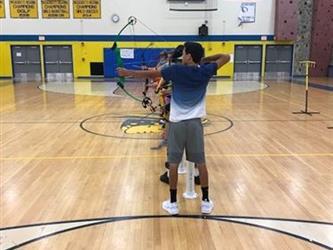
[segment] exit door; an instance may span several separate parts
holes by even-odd
[[[72,47],[69,45],[60,45],[62,46],[54,45],[48,45],[43,47],[44,49],[44,57],[45,71],[45,75],[48,80],[52,80],[73,79],[73,68],[72,51]]]
[[[31,45],[27,46],[15,45],[16,46],[11,46],[11,50],[13,66],[12,65],[13,71],[13,75],[15,79],[20,80],[41,80],[41,68],[40,51],[40,47],[37,45]]]
[[[244,80],[251,79],[255,80],[260,79],[261,75],[262,55],[262,46],[260,45],[237,45],[235,48],[235,60],[234,65],[235,63],[234,74],[234,78],[240,80]]]
[[[293,46],[289,45],[268,45],[266,51],[266,66],[265,75],[267,79],[284,78],[289,79],[292,73],[293,48]]]

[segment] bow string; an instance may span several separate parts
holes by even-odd
[[[129,92],[125,87],[125,77],[118,76],[117,83],[117,84],[122,90],[125,94],[134,100],[141,103],[144,108],[149,108],[152,113],[156,111],[156,107],[154,106],[152,101],[150,97],[146,96],[146,91],[143,92],[143,97],[141,98],[134,95]],[[128,27],[133,26],[137,23],[137,18],[133,16],[130,16],[127,23],[118,33],[111,49],[115,52],[116,59],[116,63],[117,67],[124,67],[124,63],[121,57],[121,52],[119,48],[117,43],[119,40],[120,36]],[[145,87],[146,89],[147,82],[146,80]]]

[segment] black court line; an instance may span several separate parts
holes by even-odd
[[[0,124],[74,124],[79,123],[82,121],[80,120],[76,121],[20,121],[10,121],[0,122]],[[107,120],[103,121],[92,121],[89,123],[117,123],[117,121],[110,121]]]
[[[39,237],[33,239],[22,243],[15,246],[7,249],[8,250],[16,249],[34,242],[56,235],[75,230],[114,222],[135,220],[144,219],[172,218],[192,219],[196,219],[218,221],[222,221],[222,222],[239,224],[267,230],[275,232],[296,238],[321,247],[328,249],[333,249],[329,246],[313,240],[304,237],[299,235],[276,229],[264,226],[254,224],[246,222],[235,221],[231,219],[247,219],[270,220],[309,223],[316,224],[333,225],[333,223],[329,222],[317,221],[304,220],[290,219],[280,218],[258,217],[237,216],[209,215],[177,215],[173,216],[167,215],[145,215],[143,216],[133,216],[111,217],[91,219],[80,220],[64,221],[45,223],[34,224],[3,228],[0,228],[0,231],[23,228],[38,226],[61,224],[73,223],[78,222],[87,222],[91,221],[102,220],[102,221],[95,222],[88,224],[67,229],[56,232]]]
[[[277,119],[266,120],[254,119],[250,120],[232,119],[233,124],[237,122],[241,123],[252,122],[333,122],[333,120],[331,119],[319,119],[305,120],[293,119],[289,120]],[[0,124],[73,124],[78,123],[83,121],[79,120],[77,121],[4,121],[0,122]],[[110,120],[98,120],[94,121],[89,121],[89,123],[95,124],[114,123],[118,123],[118,121]],[[220,123],[225,123],[229,121],[215,120],[210,119],[209,122]],[[329,129],[333,129],[333,127],[328,127]],[[127,118],[129,117],[128,115]]]
[[[293,119],[289,120],[277,119],[266,120],[254,119],[250,120],[232,119],[233,124],[234,123],[238,122],[242,123],[251,122],[333,122],[333,119],[319,119],[305,120]],[[0,121],[0,124],[73,124],[78,123],[83,121],[79,120],[76,120],[78,121]],[[110,120],[97,120],[93,121],[94,120],[88,122],[94,124],[113,123],[118,123],[118,121]],[[209,119],[209,122],[220,123],[225,123],[230,121],[215,120]],[[132,118],[141,118],[138,116],[136,117],[132,116]],[[131,118],[131,116],[126,116],[126,118]],[[327,128],[333,129],[333,127],[329,127]]]
[[[228,220],[221,218],[216,218],[216,220],[221,221],[228,221],[231,223],[239,224],[249,226],[267,230],[279,233],[284,234],[288,236],[308,242],[312,244],[314,244],[327,249],[333,249],[329,246],[314,240],[306,238],[302,236],[284,231],[283,230],[275,229],[270,227],[253,224],[254,223],[235,221]]]
[[[3,121],[5,122],[0,122],[0,124],[74,124],[79,122],[81,121]]]
[[[92,119],[109,115],[114,116],[116,116],[114,114],[110,113],[108,114],[102,114],[90,117],[83,120],[80,124],[80,128],[84,131],[88,133],[100,136],[113,138],[118,139],[125,139],[146,140],[161,140],[161,138],[156,138],[128,137],[122,136],[110,135],[104,134],[92,131],[86,128],[84,125],[92,120]],[[227,128],[213,132],[204,134],[204,136],[209,136],[224,132],[230,129],[234,126],[234,124],[232,120],[224,116],[209,113],[208,116],[210,115],[218,117],[224,119],[226,123],[227,122],[230,124]],[[144,119],[154,114],[155,113],[149,113],[148,115],[144,116],[127,116],[124,114],[117,117],[115,118],[140,118]]]

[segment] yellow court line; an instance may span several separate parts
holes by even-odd
[[[165,154],[153,155],[116,155],[94,156],[53,156],[55,157],[50,156],[36,157],[31,156],[21,157],[1,157],[0,160],[4,161],[15,160],[62,160],[85,159],[120,159],[124,158],[128,159],[133,158],[133,159],[138,158],[165,158],[166,156]],[[333,153],[274,153],[254,153],[252,154],[206,154],[206,157],[220,157],[224,158],[235,157],[333,157]]]

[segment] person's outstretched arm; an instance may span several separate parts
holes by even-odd
[[[202,59],[201,62],[202,63],[213,63],[213,62],[217,63],[218,67],[217,67],[218,69],[222,67],[224,65],[230,61],[230,56],[227,54],[217,54],[215,55],[209,56]]]
[[[161,72],[158,70],[153,69],[143,70],[130,70],[123,68],[117,68],[118,75],[122,77],[127,77],[144,78],[154,78],[161,77]]]

